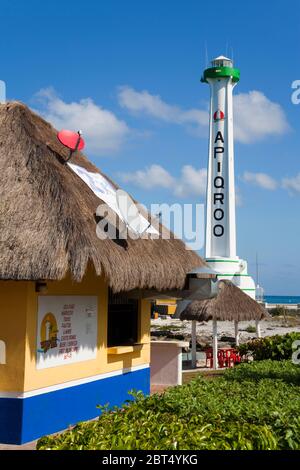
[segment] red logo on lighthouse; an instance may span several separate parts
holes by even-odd
[[[218,109],[214,114],[213,116],[214,120],[215,121],[224,120],[225,118],[224,112]]]

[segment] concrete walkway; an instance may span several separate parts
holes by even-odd
[[[16,445],[0,444],[0,451],[11,450],[35,450],[37,441],[32,441],[32,442],[21,445]]]

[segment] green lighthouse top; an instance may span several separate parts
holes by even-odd
[[[233,63],[232,60],[227,58],[223,56],[219,56],[211,61],[212,67],[205,69],[202,77],[201,82],[208,83],[208,78],[216,78],[231,77],[234,82],[238,82],[240,78],[240,70],[233,67]]]

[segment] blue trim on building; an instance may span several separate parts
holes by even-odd
[[[22,426],[23,400],[6,398],[0,398],[0,443],[15,444],[21,444]]]
[[[112,406],[121,406],[125,400],[131,399],[127,392],[133,389],[140,390],[145,394],[150,394],[150,367],[142,369],[107,378],[38,395],[26,398],[0,398],[0,442],[10,444],[20,444],[34,440],[44,435],[54,433],[62,430],[81,421],[92,419],[99,415],[99,411],[95,406],[108,404]]]

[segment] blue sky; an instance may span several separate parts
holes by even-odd
[[[261,262],[260,277],[267,294],[300,295],[300,224],[299,220],[300,198],[299,154],[300,140],[300,107],[291,103],[292,82],[300,78],[299,41],[299,22],[300,6],[297,0],[265,2],[254,0],[246,2],[216,0],[210,3],[191,0],[157,0],[55,1],[50,2],[2,0],[0,38],[1,64],[1,79],[6,81],[8,99],[19,99],[38,111],[59,127],[83,128],[87,142],[87,154],[104,171],[144,204],[168,202],[195,203],[204,201],[208,130],[205,122],[210,90],[199,81],[205,62],[205,42],[209,58],[233,51],[235,65],[241,69],[241,80],[235,90],[235,119],[236,141],[235,150],[236,180],[239,198],[237,217],[238,256],[248,260],[250,273],[255,274],[255,255],[257,251]]]

